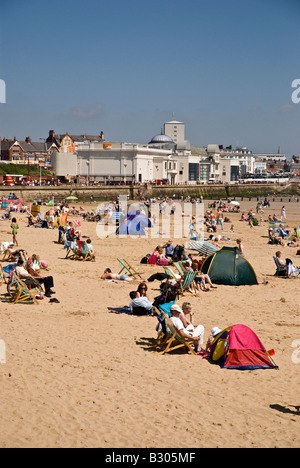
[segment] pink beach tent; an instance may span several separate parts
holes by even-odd
[[[242,324],[238,324],[230,327],[220,333],[216,336],[214,341],[211,346],[210,356],[213,361],[217,361],[221,367],[228,369],[253,370],[256,369],[271,369],[278,368],[271,358],[269,353],[255,333],[248,327]]]

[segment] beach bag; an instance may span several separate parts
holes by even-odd
[[[168,260],[166,259],[159,259],[157,263],[159,266],[168,266],[169,264]]]
[[[148,261],[151,256],[152,255],[148,254],[142,258],[140,262],[142,264],[148,264]]]

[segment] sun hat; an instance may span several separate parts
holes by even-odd
[[[171,312],[175,311],[181,313],[183,312],[181,308],[177,305],[175,304],[176,305],[172,305],[170,309]]]
[[[217,327],[213,327],[211,330],[211,333],[213,337],[217,336],[220,332],[221,333],[222,330],[221,329]]]

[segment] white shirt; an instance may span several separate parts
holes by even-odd
[[[27,270],[22,266],[17,266],[16,268],[16,272],[19,277],[26,277],[30,276]]]
[[[152,303],[145,297],[141,297],[132,300],[129,305],[129,306],[132,311],[134,307],[142,307],[148,310],[152,310]]]
[[[192,336],[193,334],[192,330],[184,327],[183,323],[179,317],[171,317],[171,320],[177,329],[179,331],[183,330],[185,334]]]

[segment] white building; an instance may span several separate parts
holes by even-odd
[[[76,152],[62,150],[53,154],[52,161],[53,170],[59,176],[73,177],[79,176],[88,178],[97,182],[112,183],[136,182],[141,183],[149,182],[160,183],[165,179],[172,184],[193,184],[211,181],[226,183],[234,183],[247,174],[254,174],[258,172],[265,172],[266,162],[260,157],[256,157],[247,147],[238,147],[234,149],[230,146],[225,147],[217,144],[210,144],[206,147],[191,147],[190,142],[185,139],[185,123],[173,120],[164,124],[164,132],[154,136],[148,144],[138,144],[122,142],[108,142],[103,139],[103,131],[99,137],[83,136],[79,142],[79,137],[73,137]]]
[[[152,181],[156,179],[162,180],[168,178],[169,170],[169,166],[172,169],[176,168],[176,161],[173,160],[172,153],[169,149],[152,148],[147,145],[131,144],[118,142],[114,143],[86,142],[85,144],[81,144],[76,153],[71,154],[58,152],[54,153],[52,160],[53,171],[59,176],[80,176],[87,177],[95,181],[108,182],[141,182]],[[168,161],[168,165],[164,164]]]

